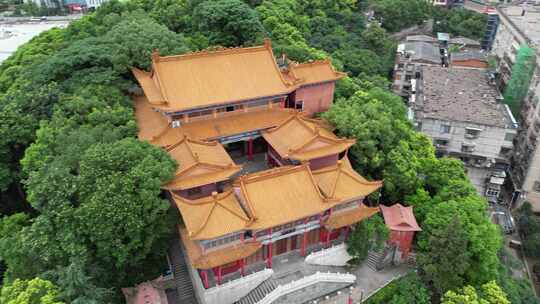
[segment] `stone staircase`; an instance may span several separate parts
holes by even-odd
[[[262,283],[254,289],[239,301],[238,300],[237,304],[253,304],[257,303],[262,300],[265,296],[275,289],[277,288],[278,283],[272,278],[270,278]]]
[[[375,271],[378,271],[379,269],[377,267],[382,259],[383,252],[381,251],[377,252],[373,251],[369,251],[368,255],[367,260],[366,262],[369,268]]]
[[[183,248],[181,247],[180,240],[176,239],[172,239],[168,252],[174,278],[174,283],[176,287],[177,291],[178,299],[177,298],[179,304],[198,304],[193,287],[190,275],[189,274],[187,266]]]

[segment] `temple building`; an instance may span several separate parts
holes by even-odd
[[[132,70],[143,91],[135,97],[136,115],[140,138],[166,150],[179,163],[174,179],[163,186],[172,204],[178,208],[182,219],[178,230],[191,272],[191,278],[201,302],[235,303],[259,284],[252,283],[272,269],[276,258],[288,253],[301,258],[316,249],[325,248],[344,240],[353,225],[377,213],[379,206],[369,206],[365,198],[382,187],[382,181],[369,181],[353,170],[346,153],[355,140],[336,137],[330,124],[313,116],[328,109],[333,101],[335,82],[345,75],[334,70],[329,60],[300,63],[288,61],[281,67],[276,63],[270,41],[266,40],[262,46],[213,50],[163,57],[157,52],[152,53],[152,71]],[[248,273],[251,279],[234,288],[230,285],[245,278]],[[229,290],[219,291],[227,285]]]

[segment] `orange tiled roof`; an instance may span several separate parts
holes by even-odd
[[[386,225],[392,230],[401,231],[420,231],[422,230],[417,223],[414,215],[412,206],[406,207],[398,203],[388,207],[383,205],[379,206],[383,214]]]
[[[205,142],[189,139],[185,137],[177,143],[167,149],[170,156],[177,161],[179,165],[177,169],[175,178],[170,182],[164,186],[165,189],[182,190],[226,180],[241,169],[241,166],[235,165],[233,161],[225,150],[222,145],[216,142]]]
[[[302,161],[333,155],[343,152],[354,144],[356,140],[350,139],[341,139],[337,137],[329,130],[323,122],[313,119],[308,119],[301,116],[301,113],[291,117],[276,128],[263,132],[263,136],[268,143],[276,150],[280,157]]]
[[[194,241],[190,239],[185,228],[179,228],[179,232],[186,249],[189,258],[193,266],[198,269],[208,269],[226,264],[248,257],[256,252],[261,248],[262,244],[258,242],[251,241],[232,246],[229,246],[222,249],[216,250],[210,252],[202,253],[200,246]]]
[[[145,96],[139,96],[134,99],[135,107],[135,116],[137,124],[139,130],[138,135],[139,139],[144,140],[153,141],[169,131],[169,124],[166,118],[161,113],[157,112],[153,109],[151,104],[149,104]],[[175,141],[168,144],[176,143],[178,140]]]
[[[251,220],[241,207],[232,190],[220,194],[214,193],[209,197],[202,198],[194,200],[185,199],[171,192],[172,197],[181,213],[190,239],[195,240],[212,239],[227,234],[242,230]]]
[[[289,79],[296,79],[297,83],[301,85],[312,84],[338,80],[346,75],[346,73],[339,72],[335,71],[329,59],[322,60],[309,62],[298,64],[300,63],[292,62],[289,64],[288,75]]]
[[[380,211],[378,207],[367,207],[363,205],[358,208],[341,212],[332,213],[332,214],[327,220],[324,225],[328,229],[336,229],[352,225],[372,216]]]
[[[292,109],[274,108],[263,109],[251,112],[243,112],[237,113],[233,112],[224,116],[212,119],[195,121],[183,124],[178,128],[169,128],[160,135],[151,140],[151,143],[160,146],[166,146],[178,141],[186,135],[192,138],[202,140],[211,140],[226,136],[240,134],[246,132],[267,129],[278,125],[293,115],[296,111]]]
[[[364,197],[374,192],[383,186],[383,181],[368,181],[360,175],[351,167],[347,157],[346,156],[341,160],[339,160],[337,165],[332,166],[313,171],[313,175],[322,193],[327,197],[337,199],[341,201],[345,201],[360,197]]]
[[[289,166],[281,167],[261,172],[245,175],[239,178],[235,184],[235,188],[239,189],[243,199],[242,201],[245,205],[253,221],[248,225],[248,229],[264,229],[291,222],[313,215],[320,213],[334,206],[339,201],[325,199],[316,185],[307,163],[296,167]]]
[[[179,111],[270,96],[289,94],[295,87],[283,77],[275,61],[270,41],[266,40],[264,45],[254,47],[221,49],[191,53],[181,55],[161,57],[155,52],[152,57],[152,70],[151,74],[133,68],[133,72],[148,98],[149,102],[166,112]]]

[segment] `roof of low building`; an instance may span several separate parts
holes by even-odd
[[[414,41],[412,42],[407,42],[403,44],[403,48],[406,53],[410,54],[410,58],[414,61],[422,61],[431,63],[436,64],[441,64],[441,57],[440,52],[438,47],[431,43],[418,41]]]
[[[195,240],[211,239],[242,230],[251,220],[242,208],[238,200],[232,190],[222,193],[213,193],[210,197],[206,197],[194,200],[190,200],[177,195],[171,192],[172,197],[180,211],[190,239]]]
[[[345,201],[360,197],[364,197],[374,192],[383,186],[383,181],[368,181],[351,168],[348,157],[344,157],[343,159],[338,161],[338,164],[313,171],[313,175],[321,191],[325,197],[330,198],[337,199],[341,201]]]
[[[277,127],[263,132],[262,134],[264,138],[275,150],[282,158],[303,161],[341,153],[351,147],[356,141],[352,139],[342,139],[335,136],[331,130],[327,129],[326,124],[319,120],[307,118],[298,113],[292,116]]]
[[[445,68],[433,66],[424,66],[422,78],[423,79],[422,90],[423,109],[420,109],[418,115],[425,118],[453,121],[467,122],[476,124],[501,127],[508,127],[512,126],[512,121],[508,112],[504,104],[498,101],[500,95],[496,88],[488,83],[488,76],[486,70],[453,67],[454,68]]]
[[[166,189],[177,190],[183,190],[226,180],[231,176],[240,171],[241,167],[236,165],[225,150],[223,146],[217,142],[206,142],[190,139],[185,137],[177,143],[168,148],[167,151],[171,157],[177,161],[178,167],[174,179],[163,187]]]
[[[487,62],[487,55],[485,52],[477,51],[463,51],[461,52],[451,53],[451,61],[456,61],[473,60],[477,60],[485,62]]]
[[[434,37],[426,35],[410,35],[406,37],[406,41],[411,42],[419,41],[422,42],[428,42],[432,43],[437,42],[437,39]]]
[[[324,59],[326,60],[321,60],[302,63],[291,62],[288,67],[289,71],[294,78],[294,82],[302,85],[306,85],[338,80],[346,75],[346,73],[338,72],[334,69],[329,59]]]
[[[152,281],[147,281],[139,284],[134,287],[122,288],[122,291],[125,297],[127,304],[168,304],[168,300],[165,291],[165,285],[161,277],[160,277]]]
[[[296,166],[290,166],[280,167],[261,172],[245,175],[239,178],[233,187],[240,190],[243,202],[254,221],[249,225],[249,229],[265,229],[283,224],[289,223],[300,219],[320,213],[336,205],[340,201],[327,199],[321,193],[307,164]]]
[[[399,231],[420,231],[422,230],[417,223],[414,215],[412,206],[406,207],[398,203],[388,207],[383,205],[380,206],[386,225],[388,226],[390,230]]]
[[[256,252],[262,247],[262,243],[257,241],[248,241],[243,243],[239,243],[232,246],[228,246],[223,248],[203,253],[199,244],[195,241],[189,238],[188,233],[185,228],[179,228],[179,232],[192,266],[198,269],[209,269],[231,263],[250,256]]]
[[[355,208],[350,210],[346,210],[341,212],[333,212],[327,220],[324,225],[328,230],[337,229],[352,225],[372,216],[380,211],[378,207],[368,207],[362,204],[359,208]]]
[[[465,37],[454,37],[456,38],[451,38],[449,41],[450,44],[456,44],[473,47],[480,47],[481,45],[479,41],[475,40]]]

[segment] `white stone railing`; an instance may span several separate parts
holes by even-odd
[[[239,300],[260,284],[272,276],[274,270],[267,268],[265,269],[225,283],[208,289],[204,293],[205,303],[209,303],[232,304]]]
[[[315,284],[323,282],[346,283],[353,284],[356,280],[356,276],[352,274],[348,273],[326,273],[316,272],[315,274],[307,276],[295,281],[289,283],[284,285],[279,285],[278,287],[268,294],[260,301],[256,304],[271,304],[279,298],[287,294],[300,290],[309,286]]]
[[[347,251],[347,247],[345,243],[341,243],[341,244],[317,251],[311,253],[305,258],[305,262],[309,264],[316,265],[341,266],[347,265],[347,262],[353,258],[349,255]]]

